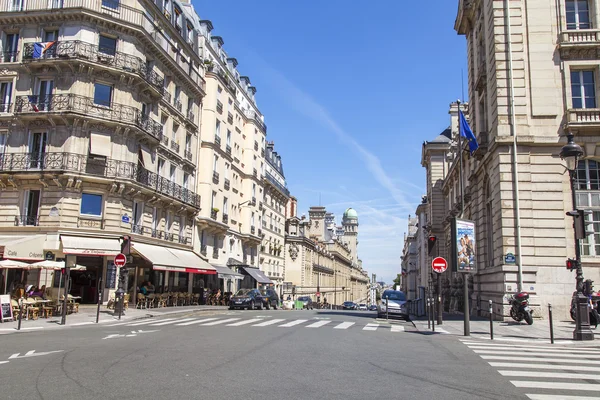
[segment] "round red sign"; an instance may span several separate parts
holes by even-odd
[[[114,262],[115,266],[119,267],[123,267],[126,263],[127,260],[125,255],[121,253],[119,253],[119,254],[115,256]]]
[[[447,270],[447,261],[442,257],[437,257],[432,260],[432,268],[435,272],[440,273],[442,273]]]

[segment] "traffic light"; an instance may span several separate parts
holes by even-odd
[[[431,235],[428,239],[428,254],[431,255],[432,251],[434,248],[437,240],[436,236]]]
[[[567,215],[574,217],[575,238],[579,240],[584,239],[588,236],[594,233],[593,224],[593,219],[586,216],[592,215],[592,210],[575,210],[567,212]]]
[[[131,249],[131,240],[130,236],[122,236],[121,239],[121,253],[127,256],[130,255]]]
[[[567,270],[572,271],[576,269],[577,269],[579,263],[580,262],[574,259],[567,259],[566,264],[566,266]]]

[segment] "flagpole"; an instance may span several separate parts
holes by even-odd
[[[463,164],[462,160],[463,153],[462,138],[461,131],[460,108],[461,102],[457,99],[458,114],[457,112],[458,118],[458,145],[459,167],[459,179],[460,195],[461,209],[460,218],[462,218],[464,214],[464,195],[463,172]]]

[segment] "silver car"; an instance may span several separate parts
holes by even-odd
[[[399,317],[404,319],[408,321],[409,317],[408,309],[406,301],[406,297],[404,293],[400,291],[394,290],[385,290],[382,295],[380,304],[378,306],[378,318],[382,318],[388,315],[391,317]]]

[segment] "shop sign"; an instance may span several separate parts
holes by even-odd
[[[52,261],[54,260],[55,256],[53,252],[49,251],[45,253],[45,260]]]
[[[116,285],[117,269],[113,261],[109,260],[107,263],[106,282],[105,287],[108,289],[114,289]]]

